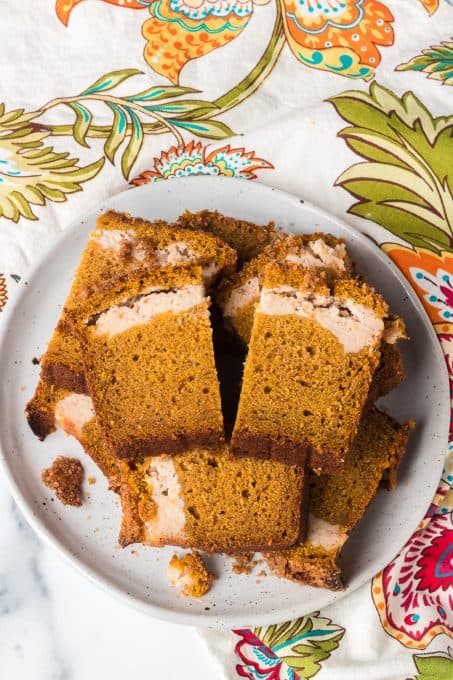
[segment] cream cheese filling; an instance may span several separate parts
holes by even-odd
[[[179,289],[164,290],[160,289],[152,289],[147,291],[137,299],[127,304],[114,305],[100,314],[93,324],[97,335],[106,335],[110,337],[123,332],[135,326],[146,323],[158,315],[168,312],[176,314],[186,311],[206,300],[203,286],[198,284],[192,284]]]
[[[288,286],[282,286],[274,289],[263,288],[261,295],[258,311],[266,315],[294,315],[316,321],[321,326],[334,334],[343,346],[345,353],[355,353],[366,347],[374,347],[380,342],[384,329],[384,321],[375,314],[374,310],[351,299],[341,299],[301,291]]]
[[[348,535],[340,525],[335,525],[328,522],[309,513],[308,522],[308,528],[307,535],[305,542],[314,546],[318,546],[327,550],[340,549],[348,537]]]
[[[260,294],[260,286],[258,278],[255,277],[248,280],[242,285],[232,290],[230,295],[223,307],[223,311],[225,316],[232,318],[236,315],[238,311],[247,305],[254,302],[258,302]]]
[[[82,436],[84,427],[95,415],[92,399],[88,395],[72,393],[57,402],[54,413],[56,426],[69,435],[73,435],[79,440]]]
[[[404,322],[401,318],[397,317],[396,318],[388,319],[385,323],[385,328],[383,336],[383,340],[388,344],[395,344],[398,340],[403,339],[408,339]]]
[[[169,566],[168,569],[168,574],[170,585],[183,591],[193,585],[194,579],[187,573],[184,574],[181,567]]]
[[[156,250],[154,254],[158,265],[162,267],[172,266],[180,264],[187,264],[199,261],[199,256],[186,241],[177,241],[171,243],[165,247]],[[217,263],[213,260],[202,267],[202,276],[205,281],[210,281],[217,272],[218,268]]]
[[[160,266],[165,266],[191,262],[198,258],[197,253],[195,253],[188,243],[183,241],[177,241],[171,243],[164,247],[155,251],[155,255],[157,262]]]
[[[180,264],[196,263],[199,259],[199,255],[186,241],[177,241],[170,243],[164,247],[155,249],[151,254],[140,241],[133,230],[119,230],[97,229],[91,236],[91,240],[98,244],[102,249],[111,250],[119,255],[124,244],[131,247],[130,258],[140,261],[153,258],[160,267],[165,267]],[[214,260],[203,267],[203,278],[208,281],[218,272],[218,266]]]
[[[185,504],[181,494],[181,489],[173,460],[170,456],[159,456],[151,460],[148,472],[148,483],[150,487],[150,492],[157,509],[156,517],[145,523],[145,530],[148,540],[153,543],[161,539],[170,542],[175,539],[181,540],[185,538],[184,528],[186,523],[185,512]]]
[[[344,243],[337,244],[333,248],[326,243],[321,239],[315,239],[299,249],[298,253],[288,253],[285,258],[285,261],[303,266],[316,268],[327,267],[335,270],[339,273],[345,272],[345,263],[346,251]],[[225,316],[233,318],[242,308],[251,303],[258,301],[260,293],[260,285],[257,277],[253,277],[237,288],[232,289],[230,296],[223,306]]]
[[[96,229],[91,236],[91,240],[105,250],[110,250],[117,254],[121,253],[121,249],[124,244],[129,245],[131,249],[130,256],[133,259],[144,261],[147,255],[147,251],[141,242],[137,239],[134,230],[104,229]]]
[[[345,263],[346,251],[344,243],[337,244],[333,247],[329,246],[326,242],[321,239],[316,240],[308,242],[305,246],[301,247],[298,253],[289,253],[285,258],[286,262],[294,263],[306,267],[312,267],[317,268],[324,267],[329,268],[341,273],[345,271]]]
[[[155,250],[155,257],[158,264],[162,267],[180,264],[194,263],[200,260],[199,255],[186,241],[175,241],[163,248]],[[203,266],[202,273],[204,280],[209,280],[218,272],[218,266],[214,260]]]
[[[209,282],[210,282],[217,272],[218,272],[219,268],[216,262],[213,260],[207,264],[202,268],[202,272],[203,280]]]

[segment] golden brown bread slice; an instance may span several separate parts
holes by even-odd
[[[197,547],[208,552],[256,550],[292,546],[305,536],[308,501],[307,476],[302,468],[277,462],[234,458],[225,446],[216,450],[193,450],[171,456],[160,456],[146,459],[143,463],[129,464],[112,456],[107,448],[89,396],[66,393],[55,405],[56,422],[59,427],[79,440],[85,450],[107,476],[110,485],[120,496],[123,511],[119,542],[124,546],[137,541],[151,546],[176,545],[183,547]]]
[[[342,547],[350,532],[362,518],[381,484],[392,490],[396,485],[398,468],[407,446],[409,434],[414,424],[399,425],[396,421],[374,407],[364,415],[350,454],[342,471],[333,475],[311,475],[311,493],[307,537],[301,545],[290,550],[266,552],[265,559],[275,574],[304,584],[336,590],[343,590],[344,582],[342,572],[338,561]]]
[[[253,258],[277,237],[274,221],[264,226],[255,224],[251,222],[224,215],[217,211],[203,210],[196,213],[186,211],[179,217],[177,224],[182,227],[194,229],[210,233],[220,238],[237,252],[239,262],[244,262]]]
[[[80,343],[71,330],[66,317],[66,312],[75,309],[93,293],[109,286],[121,276],[128,276],[138,269],[176,267],[193,263],[202,267],[204,281],[210,289],[220,277],[232,274],[236,265],[236,255],[233,249],[213,235],[170,225],[163,221],[150,222],[127,214],[110,210],[100,215],[84,251],[62,314],[45,353],[41,359],[41,375],[37,391],[27,406],[27,415],[31,427],[38,437],[43,438],[53,429],[49,409],[43,407],[43,393],[52,388],[62,388],[73,392],[86,393],[87,389],[82,362]]]
[[[341,469],[356,434],[374,371],[378,365],[387,307],[381,297],[371,288],[355,279],[338,279],[330,283],[319,270],[301,268],[296,265],[271,263],[266,266],[266,276],[261,293],[260,303],[255,313],[252,336],[246,361],[238,411],[232,437],[232,451],[238,455],[253,455],[300,464],[309,453],[312,469],[332,473]]]
[[[115,287],[95,292],[76,310],[67,313],[82,344],[85,375],[100,425],[111,453],[119,458],[139,460],[151,455],[171,454],[195,447],[214,448],[223,443],[223,423],[218,382],[214,358],[208,299],[205,293],[200,266],[147,270],[136,278],[120,279]]]

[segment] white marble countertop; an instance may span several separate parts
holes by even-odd
[[[5,480],[0,480],[0,643],[0,677],[15,680],[91,680],[96,677],[120,680],[134,676],[145,679],[221,680],[224,676],[222,670],[211,657],[195,629],[165,622],[145,616],[119,602],[80,575],[50,548],[42,543],[25,521],[10,495]]]

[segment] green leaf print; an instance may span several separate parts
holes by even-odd
[[[67,195],[81,190],[81,184],[97,175],[104,163],[104,157],[84,167],[78,166],[78,158],[71,158],[68,152],[57,153],[52,146],[45,146],[44,141],[50,134],[46,129],[30,121],[37,114],[24,114],[21,109],[5,113],[4,105],[0,105],[0,216],[17,222],[20,217],[36,220],[32,205],[45,205],[47,201],[65,202]]]
[[[235,134],[228,125],[219,121],[207,120],[198,120],[194,121],[186,120],[173,119],[168,121],[175,126],[186,130],[199,137],[218,140],[225,139]]]
[[[123,69],[121,70],[113,71],[103,75],[90,86],[81,93],[83,96],[101,92],[105,92],[112,89],[124,81],[132,76],[143,74],[143,71],[136,69]]]
[[[421,71],[428,74],[428,78],[437,80],[446,85],[453,85],[453,41],[441,42],[441,44],[422,51],[422,54],[418,55],[407,62],[396,67],[396,71]]]
[[[448,653],[441,652],[437,652],[421,655],[414,655],[413,657],[414,663],[417,669],[418,673],[415,677],[415,680],[451,680],[453,677],[453,659],[450,648]]]
[[[113,112],[113,118],[111,130],[104,146],[104,153],[111,163],[114,164],[116,152],[125,138],[127,131],[127,124],[128,120],[124,107],[118,105],[113,103],[109,103],[109,107]]]
[[[143,129],[140,120],[133,110],[128,108],[126,109],[132,123],[133,129],[127,146],[123,155],[121,165],[123,174],[125,178],[129,178],[130,172],[140,152],[144,140]]]
[[[453,250],[453,175],[451,171],[451,159],[453,155],[453,116],[433,117],[425,106],[410,91],[401,97],[375,82],[371,85],[369,93],[361,91],[347,91],[330,99],[339,115],[351,125],[340,131],[339,135],[353,151],[363,158],[364,162],[355,164],[342,173],[336,182],[359,200],[348,210],[353,214],[373,220],[412,245],[424,247],[438,253],[444,250]]]
[[[85,107],[78,103],[71,103],[67,105],[76,113],[76,119],[74,125],[74,139],[81,145],[87,147],[86,136],[93,117],[90,111]]]
[[[88,146],[87,139],[91,137],[105,137],[104,154],[113,165],[121,146],[121,168],[124,176],[127,180],[143,146],[145,135],[167,133],[172,134],[178,147],[184,148],[184,139],[181,131],[186,131],[195,136],[217,140],[222,140],[234,134],[228,125],[218,120],[200,118],[200,112],[207,116],[215,116],[219,110],[219,106],[215,103],[201,99],[184,99],[180,97],[199,92],[192,88],[176,86],[155,86],[137,93],[124,96],[110,92],[120,83],[141,72],[134,69],[126,69],[105,74],[79,95],[57,98],[50,101],[33,114],[35,118],[60,105],[68,106],[75,114],[75,120],[73,126],[42,126],[49,130],[51,134],[67,134],[73,136],[76,141],[83,146]],[[100,126],[94,123],[94,116],[90,108],[92,103],[104,103],[112,115],[111,127]]]
[[[320,617],[318,611],[311,615],[281,624],[264,627],[255,628],[254,632],[260,640],[291,668],[305,679],[313,678],[321,668],[321,663],[330,657],[331,653],[338,647],[345,631],[342,627],[332,623],[328,618]]]
[[[187,94],[198,93],[199,90],[187,87],[173,86],[156,86],[126,98],[130,101],[142,102],[155,101],[163,99],[168,99],[174,97],[178,97]]]

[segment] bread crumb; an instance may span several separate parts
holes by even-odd
[[[96,478],[91,476],[87,478],[87,480],[88,484],[92,485],[96,483]]]
[[[267,576],[267,572],[263,569],[258,573],[258,577],[262,577]]]
[[[197,551],[193,550],[192,552],[185,554],[181,559],[175,552],[169,562],[168,569],[170,582],[172,586],[179,588],[181,595],[185,597],[192,597],[196,598],[201,597],[208,592],[214,579],[214,575],[209,572],[200,555]]]
[[[43,482],[46,486],[54,491],[58,499],[65,505],[70,505],[78,507],[82,506],[82,498],[81,485],[83,480],[84,470],[81,463],[78,459],[59,455],[53,462],[50,468],[43,470],[41,477]]]
[[[232,567],[232,571],[236,574],[250,574],[259,561],[253,560],[254,554],[253,552],[243,552],[245,553],[231,554],[229,555],[234,558],[234,563]]]

